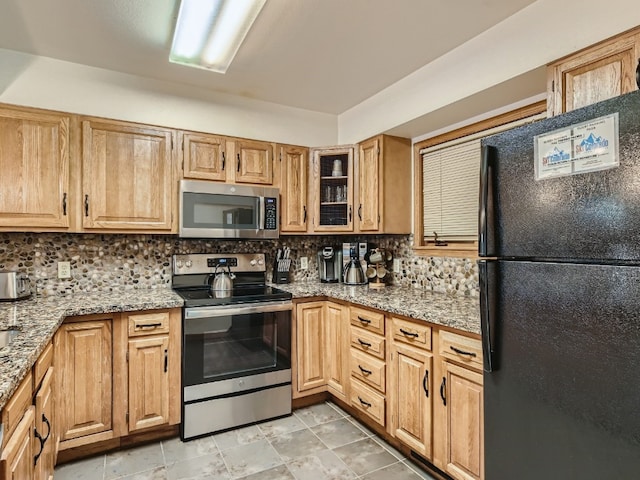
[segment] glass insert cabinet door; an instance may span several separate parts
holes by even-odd
[[[353,214],[354,156],[355,146],[341,146],[318,149],[312,149],[312,163],[313,175],[312,179],[314,204],[314,231],[353,231]]]

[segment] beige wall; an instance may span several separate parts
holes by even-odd
[[[227,135],[311,146],[333,145],[337,143],[337,116],[299,109],[222,94],[216,94],[192,87],[187,87],[87,66],[0,49],[0,102],[125,120]]]

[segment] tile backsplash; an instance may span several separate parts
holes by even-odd
[[[25,272],[36,282],[38,295],[49,295],[62,293],[130,288],[167,288],[171,282],[171,256],[175,254],[204,253],[265,252],[268,265],[273,261],[276,249],[283,246],[289,246],[294,263],[291,277],[293,281],[318,279],[316,252],[326,245],[338,246],[343,242],[366,241],[376,246],[390,250],[401,263],[401,272],[394,274],[392,283],[451,294],[478,296],[478,272],[475,260],[440,257],[421,257],[413,255],[411,235],[343,236],[281,236],[279,240],[257,241],[197,239],[181,239],[176,236],[156,235],[34,233],[0,233],[0,270],[17,270]],[[59,261],[71,261],[71,279],[57,279],[57,265]],[[308,270],[300,270],[298,258],[307,256],[309,263]]]

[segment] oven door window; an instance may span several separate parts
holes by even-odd
[[[183,363],[183,380],[185,386],[194,385],[236,377],[290,368],[290,311],[258,313],[219,316],[185,320],[184,328]]]
[[[208,194],[184,192],[183,197],[183,227],[190,228],[226,229],[245,230],[257,230],[259,227],[260,197],[232,195]]]

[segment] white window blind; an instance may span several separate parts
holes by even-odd
[[[423,155],[424,231],[425,238],[434,240],[434,233],[446,240],[474,240],[477,235],[478,195],[479,170],[480,166],[480,138],[460,144],[428,153]]]
[[[546,114],[542,113],[490,129],[475,134],[421,150],[423,165],[423,216],[424,236],[426,240],[434,240],[434,231],[442,240],[453,241],[477,241],[479,182],[479,175],[481,152],[481,138],[545,118]]]

